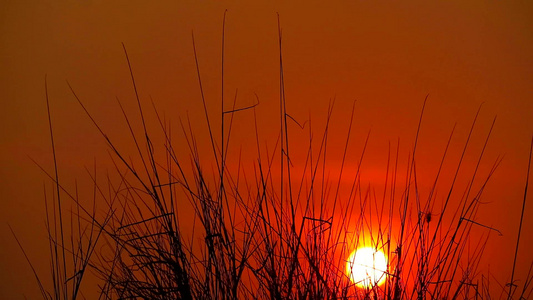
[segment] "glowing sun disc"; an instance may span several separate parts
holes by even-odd
[[[383,252],[378,250],[378,251],[371,247],[367,247],[363,248],[360,248],[354,251],[349,257],[346,268],[347,269],[347,273],[353,283],[354,282],[358,287],[369,288],[384,283],[386,278],[387,260]]]

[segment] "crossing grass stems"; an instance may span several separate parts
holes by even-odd
[[[325,126],[316,133],[310,120],[302,124],[290,115],[286,105],[282,49],[282,33],[278,18],[279,42],[279,133],[270,150],[262,148],[256,114],[261,107],[258,95],[253,105],[238,108],[235,93],[231,109],[225,109],[227,100],[224,94],[224,41],[226,12],[222,32],[220,124],[213,124],[202,85],[201,74],[193,35],[194,56],[212,159],[200,158],[198,139],[189,120],[180,120],[180,129],[189,153],[180,153],[175,147],[170,122],[161,116],[152,101],[154,120],[160,128],[162,140],[154,140],[147,126],[148,119],[137,89],[132,64],[124,45],[124,50],[139,113],[137,120],[130,119],[121,102],[117,100],[134,145],[137,158],[135,162],[127,157],[99,125],[69,83],[72,94],[109,147],[117,180],[97,176],[96,164],[88,172],[92,186],[92,195],[79,195],[77,187],[72,191],[63,186],[58,170],[48,90],[45,91],[54,166],[52,173],[41,168],[54,184],[52,196],[45,188],[46,224],[49,241],[51,287],[46,287],[25,252],[19,239],[15,237],[31,267],[43,299],[74,299],[80,296],[82,283],[89,271],[98,276],[100,299],[493,299],[495,290],[500,292],[499,298],[524,299],[531,295],[533,275],[530,271],[519,287],[514,277],[528,186],[526,181],[515,255],[510,282],[497,289],[490,285],[490,274],[481,274],[478,269],[490,235],[501,234],[498,230],[478,222],[476,216],[484,190],[502,159],[496,159],[487,175],[477,174],[494,125],[489,129],[468,186],[461,197],[457,196],[456,180],[464,171],[462,167],[480,110],[476,113],[444,199],[438,212],[436,192],[455,129],[451,132],[428,193],[423,193],[419,188],[417,149],[427,98],[424,102],[406,170],[400,170],[400,141],[389,143],[383,194],[379,197],[372,188],[362,186],[361,168],[370,134],[366,138],[357,166],[347,165],[355,104],[347,127],[341,165],[333,172],[339,176],[331,184],[328,150],[328,140],[334,103],[327,109]],[[370,246],[385,253],[388,259],[385,284],[357,287],[346,271],[347,258],[356,247]],[[249,165],[229,153],[235,114],[253,114],[254,120],[256,157]],[[291,143],[291,131],[304,133],[308,130],[308,149]],[[296,173],[292,152],[302,156],[301,174]],[[473,227],[481,227],[486,233],[480,238],[471,235]],[[348,196],[342,193],[341,181],[350,183]],[[474,179],[482,176],[481,188],[474,188]],[[140,122],[142,132],[134,132],[134,122]],[[82,205],[80,199],[90,197],[91,205]],[[238,165],[237,169],[228,167],[228,161]],[[104,205],[105,209],[96,209],[97,202]],[[347,175],[346,167],[357,170]],[[67,213],[66,205],[74,207]]]

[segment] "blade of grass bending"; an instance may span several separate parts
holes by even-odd
[[[518,253],[520,239],[522,228],[524,214],[527,196],[529,179],[530,174],[531,160],[533,149],[533,137],[532,137],[529,156],[528,167],[526,177],[526,181],[524,190],[524,194],[522,206],[521,215],[519,226],[517,241],[515,249],[515,253],[513,262],[513,266],[511,276],[511,280],[509,284],[509,290],[508,299],[511,299],[512,297],[513,292],[512,291],[514,283],[513,281]]]
[[[197,74],[202,101],[203,106],[209,133],[211,145],[217,168],[219,168],[218,156],[217,153],[213,136],[212,130],[212,126],[211,126],[206,104],[202,82],[200,74],[200,70],[199,66],[198,57],[196,49],[194,36],[194,32],[191,33],[192,37],[192,42],[194,55]],[[220,170],[217,171],[220,173]]]
[[[50,297],[51,299],[51,295],[45,290],[43,285],[34,267],[24,249],[24,248],[20,242],[11,226],[8,223],[8,226],[24,256],[30,267],[34,276],[37,281],[39,288],[40,291],[43,298],[43,299],[47,299]]]
[[[62,213],[61,198],[60,194],[59,181],[58,171],[57,164],[57,159],[54,140],[52,121],[51,117],[50,108],[47,79],[47,76],[45,76],[45,91],[47,110],[49,130],[53,156],[54,168],[55,181],[56,185],[57,196],[58,206],[59,222],[61,243],[62,253],[63,273],[63,277],[66,276],[66,259],[64,245],[64,234]],[[67,297],[67,286],[63,284],[63,292],[65,297]]]

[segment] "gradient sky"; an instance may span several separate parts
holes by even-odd
[[[128,103],[134,96],[121,43],[127,47],[141,95],[147,105],[151,96],[168,118],[183,116],[202,117],[191,36],[193,30],[208,103],[218,105],[220,85],[220,47],[223,10],[228,9],[226,28],[225,90],[230,100],[238,87],[238,104],[244,106],[255,103],[254,92],[261,98],[263,134],[267,140],[277,135],[278,71],[277,12],[280,16],[283,31],[283,53],[288,110],[295,119],[304,120],[310,115],[320,121],[331,99],[335,98],[336,125],[345,130],[353,101],[357,99],[354,138],[362,139],[372,129],[371,154],[368,159],[369,175],[382,163],[388,142],[401,137],[407,147],[412,141],[424,97],[429,96],[422,134],[421,161],[440,155],[453,125],[458,124],[452,147],[460,149],[478,106],[484,103],[472,147],[478,151],[495,115],[497,120],[486,156],[485,173],[498,155],[506,155],[486,192],[487,205],[482,206],[478,220],[502,230],[504,237],[493,236],[489,244],[494,250],[487,255],[493,272],[505,274],[500,279],[505,280],[511,264],[521,205],[530,139],[533,132],[533,3],[525,1],[406,1],[394,3],[379,1],[136,1],[21,1],[5,0],[0,2],[0,243],[0,299],[34,298],[39,293],[33,277],[7,225],[14,229],[41,274],[47,273],[47,266],[43,185],[50,189],[50,183],[29,157],[51,170],[52,162],[45,103],[44,78],[47,74],[61,173],[68,185],[73,186],[75,179],[88,180],[84,167],[107,158],[105,144],[73,98],[66,83],[67,79],[110,136],[120,139],[125,129],[114,96]],[[522,274],[531,261],[533,250],[533,204],[531,200],[527,207],[519,262]],[[343,132],[332,138],[334,142],[343,140]],[[468,163],[474,164],[475,150]]]

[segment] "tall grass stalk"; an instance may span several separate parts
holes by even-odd
[[[103,180],[98,177],[96,167],[89,173],[93,187],[91,210],[81,203],[77,190],[70,194],[59,179],[48,96],[46,92],[54,167],[51,177],[55,192],[50,213],[47,197],[46,221],[50,242],[52,292],[48,292],[34,269],[44,299],[76,299],[79,295],[83,276],[89,269],[99,277],[100,299],[471,299],[492,299],[493,287],[479,269],[489,236],[500,231],[476,220],[484,190],[502,160],[497,157],[487,175],[478,174],[495,121],[491,125],[467,186],[462,192],[456,181],[466,172],[463,167],[481,108],[477,111],[448,187],[440,185],[444,166],[448,164],[450,147],[455,128],[451,131],[434,177],[421,179],[417,148],[428,98],[424,100],[416,132],[405,170],[400,169],[405,159],[400,156],[400,140],[389,145],[382,194],[371,186],[365,186],[362,169],[370,133],[366,136],[356,165],[349,161],[355,105],[352,109],[339,167],[333,169],[328,150],[334,102],[327,108],[325,125],[317,135],[310,118],[303,123],[290,115],[287,107],[283,63],[282,31],[278,16],[279,54],[279,131],[275,142],[263,149],[258,122],[259,95],[253,105],[238,108],[236,90],[231,109],[227,110],[224,91],[225,12],[222,24],[220,124],[213,122],[203,88],[200,65],[193,34],[192,43],[201,100],[209,135],[205,137],[197,135],[188,117],[179,121],[182,138],[176,142],[171,122],[163,118],[152,101],[154,119],[150,119],[143,99],[139,95],[132,61],[123,45],[138,112],[136,120],[126,113],[121,101],[117,100],[134,147],[136,159],[129,158],[128,151],[120,149],[96,121],[72,86],[68,85],[78,103],[108,145],[115,172]],[[361,287],[351,280],[351,267],[347,259],[355,248],[367,246],[385,253],[388,259],[385,284]],[[253,114],[255,136],[250,140],[258,155],[252,160],[230,154],[235,114]],[[524,282],[520,298],[531,293],[531,271]],[[208,140],[212,159],[204,157],[205,149],[199,147],[199,138]],[[65,196],[73,206],[69,221],[65,220]],[[507,299],[513,298],[515,256]],[[159,127],[161,139],[149,129],[148,122],[154,122]],[[307,145],[297,144],[292,139],[308,134]],[[485,232],[481,237],[472,235],[474,226]],[[420,184],[431,182],[429,192],[423,193]],[[186,153],[175,145],[186,145]],[[481,187],[474,186],[482,175]],[[72,238],[68,241],[65,234],[67,230]],[[521,220],[516,249],[520,240]],[[134,127],[140,121],[140,132]],[[445,196],[437,196],[438,188]]]

